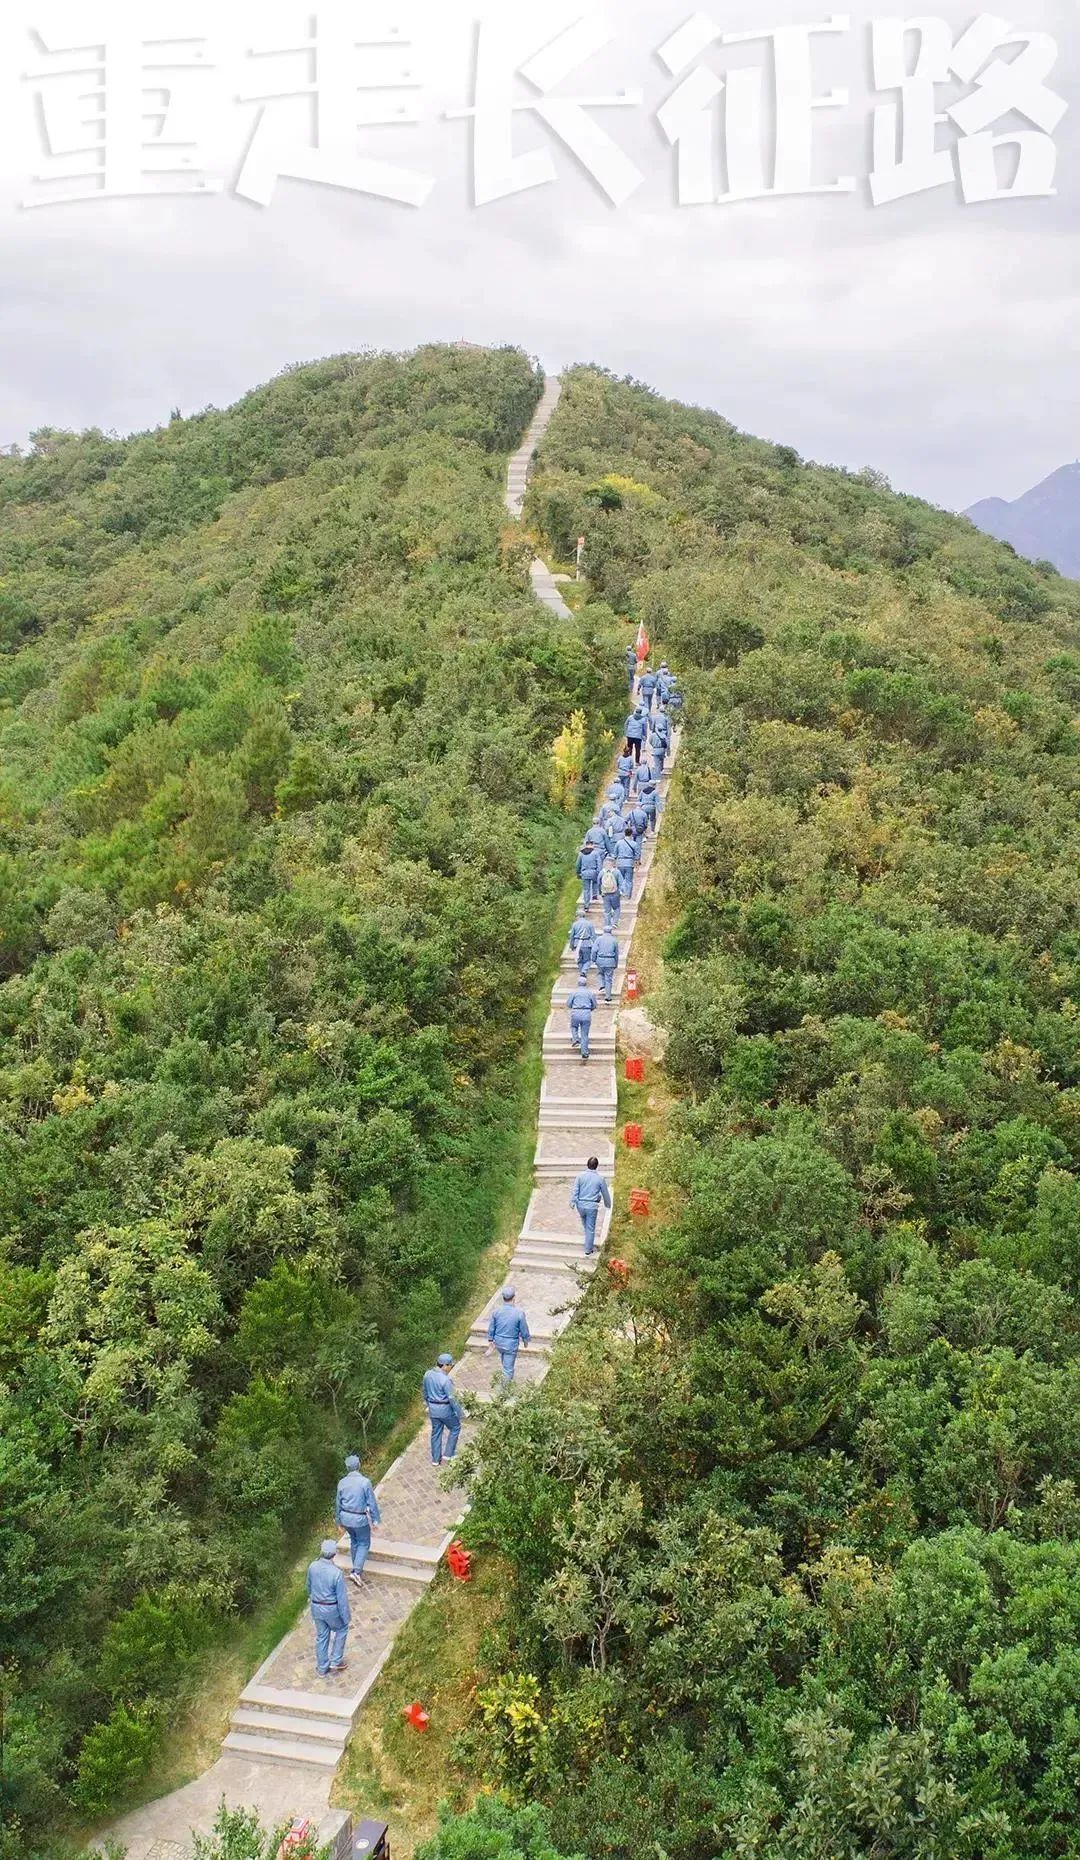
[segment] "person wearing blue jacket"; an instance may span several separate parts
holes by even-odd
[[[572,1045],[579,1050],[582,1065],[588,1062],[592,1016],[597,1006],[597,998],[586,984],[580,984],[571,992],[568,1002],[570,1021],[570,1036]]]
[[[624,751],[619,757],[617,763],[617,777],[622,787],[624,799],[629,796],[635,768],[635,762],[633,756]]]
[[[453,1367],[454,1359],[448,1352],[438,1357],[436,1366],[425,1373],[422,1386],[423,1396],[431,1426],[431,1458],[436,1467],[444,1460],[452,1460],[456,1454],[463,1417],[463,1411],[456,1399],[449,1372]],[[443,1452],[444,1433],[447,1440],[446,1453]]]
[[[605,862],[600,881],[600,898],[604,916],[604,931],[611,931],[619,921],[621,914],[621,893],[619,888],[617,871],[613,857]]]
[[[639,843],[643,840],[649,825],[649,816],[639,800],[626,817],[627,831],[632,833],[635,838]]]
[[[606,845],[607,833],[602,817],[598,816],[597,820],[590,826],[585,835],[585,843],[597,847],[602,848]]]
[[[623,899],[632,897],[635,870],[640,858],[640,848],[631,834],[627,834],[620,840],[616,850],[615,859],[620,889]]]
[[[581,879],[583,890],[583,908],[587,911],[598,895],[598,885],[600,872],[602,865],[602,854],[598,848],[586,842],[579,853],[576,868],[577,876]]]
[[[657,690],[659,701],[662,705],[666,706],[669,700],[674,681],[668,665],[665,660],[660,666],[657,678]]]
[[[590,1256],[595,1252],[595,1238],[600,1206],[611,1207],[611,1196],[607,1182],[599,1172],[598,1158],[594,1156],[588,1159],[586,1169],[577,1175],[571,1190],[570,1207],[578,1212],[583,1224],[585,1255]]]
[[[632,754],[636,762],[640,764],[642,748],[647,735],[648,723],[646,710],[639,704],[632,715],[628,717],[624,731],[628,753]]]
[[[651,711],[658,683],[658,674],[651,670],[646,670],[641,679],[638,692],[639,704],[644,707],[647,713]]]
[[[619,807],[625,802],[627,792],[621,780],[617,779],[610,784],[606,792],[606,799]]]
[[[613,978],[619,962],[619,944],[613,933],[605,929],[597,937],[593,946],[593,957],[598,973],[599,985],[603,992],[605,1001],[610,1004],[613,998]]]
[[[646,783],[639,796],[638,805],[645,811],[649,824],[649,830],[656,833],[659,808],[659,793],[655,782],[651,780]]]
[[[372,1527],[381,1523],[381,1515],[373,1484],[360,1470],[360,1460],[355,1454],[345,1459],[346,1475],[339,1481],[336,1493],[335,1518],[338,1525],[348,1533],[351,1553],[350,1579],[359,1587],[371,1546]]]
[[[328,1538],[322,1542],[320,1556],[309,1565],[307,1573],[307,1589],[311,1615],[315,1629],[315,1664],[319,1676],[342,1672],[347,1664],[344,1655],[351,1615],[343,1574],[336,1566],[337,1542]]]
[[[516,1293],[511,1286],[503,1289],[501,1306],[492,1313],[488,1327],[488,1342],[500,1355],[503,1374],[508,1382],[514,1380],[518,1350],[521,1345],[528,1345],[531,1335],[526,1315],[515,1304]]]
[[[637,660],[636,649],[634,645],[628,645],[626,649],[626,665],[630,695],[633,696],[634,689],[637,672]]]
[[[570,932],[570,946],[577,960],[579,979],[586,984],[593,959],[593,949],[597,932],[591,921],[581,913],[575,921]]]

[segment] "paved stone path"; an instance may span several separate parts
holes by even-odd
[[[465,1511],[464,1492],[431,1464],[427,1424],[386,1473],[377,1490],[383,1522],[375,1533],[362,1591],[350,1586],[352,1621],[344,1673],[319,1678],[314,1669],[312,1624],[305,1613],[268,1657],[241,1695],[219,1762],[195,1782],[115,1823],[108,1836],[128,1847],[129,1860],[186,1860],[192,1830],[208,1831],[220,1801],[256,1810],[267,1824],[302,1815],[319,1822],[326,1815],[333,1776],[358,1713],[388,1656],[397,1632],[434,1577]],[[546,1374],[551,1351],[599,1264],[599,1254],[585,1260],[580,1219],[569,1205],[572,1179],[594,1153],[607,1173],[613,1169],[617,1093],[614,1061],[618,1008],[625,984],[629,945],[657,842],[651,837],[617,930],[622,954],[616,978],[616,1005],[594,1016],[594,1055],[584,1067],[570,1049],[566,1000],[577,966],[568,946],[562,957],[544,1037],[545,1069],[539,1109],[535,1185],[510,1267],[520,1306],[528,1317],[533,1340],[518,1359],[517,1384],[535,1384]],[[464,1360],[454,1371],[456,1387],[482,1404],[501,1383],[500,1365],[487,1352],[487,1319],[501,1301],[501,1291],[477,1314]],[[528,440],[511,465],[507,506],[519,515],[527,463],[557,403],[559,383],[549,383]],[[597,1234],[598,1249],[606,1239],[611,1216],[604,1210]],[[347,1540],[342,1540],[339,1564],[348,1568]]]
[[[531,464],[561,397],[562,385],[558,377],[548,377],[532,423],[522,445],[510,461],[505,504],[510,516],[521,519]],[[546,564],[537,558],[531,565],[532,586],[537,598],[560,618],[569,619],[573,615],[559,592],[557,584]]]

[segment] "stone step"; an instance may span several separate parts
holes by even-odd
[[[556,982],[551,999],[553,1012],[561,1013],[565,1026],[569,1026],[567,1006],[570,995],[578,985],[576,976],[567,975]],[[625,986],[626,970],[620,967],[613,978],[613,1001],[616,1005],[621,999]],[[606,1004],[598,995],[598,1004],[597,1017],[602,1011]],[[598,1020],[594,1016],[594,1025],[598,1025]],[[595,985],[591,985],[596,993]]]
[[[374,1577],[426,1586],[430,1585],[437,1573],[437,1566],[423,1567],[408,1560],[402,1560],[378,1553],[373,1549],[366,1563],[363,1581]]]
[[[240,1734],[273,1737],[284,1737],[314,1742],[327,1747],[339,1756],[344,1749],[349,1733],[349,1723],[341,1720],[319,1719],[287,1711],[273,1712],[252,1708],[241,1707],[234,1711],[230,1720],[231,1727]]]
[[[588,1273],[594,1270],[599,1255],[585,1256],[581,1244],[565,1252],[540,1242],[521,1242],[510,1263],[520,1271],[531,1268],[539,1270],[565,1272],[573,1275],[580,1271]]]
[[[543,1132],[539,1137],[534,1162],[534,1173],[538,1183],[553,1180],[565,1180],[568,1193],[570,1183],[585,1166],[589,1157],[596,1156],[602,1173],[609,1177],[615,1168],[615,1145],[609,1133],[598,1129],[590,1133],[577,1130],[560,1131],[556,1129]]]
[[[296,1738],[254,1735],[249,1733],[229,1732],[223,1740],[223,1751],[266,1764],[302,1767],[312,1770],[336,1770],[342,1752],[338,1747],[322,1746]]]
[[[444,1546],[389,1539],[376,1532],[372,1540],[372,1546],[366,1565],[366,1572],[378,1573],[375,1568],[376,1562],[387,1562],[415,1567],[418,1573],[429,1572],[429,1576],[435,1573],[440,1562]],[[344,1553],[349,1552],[349,1539],[347,1533],[343,1533],[339,1539],[339,1550]]]
[[[355,1710],[354,1704],[348,1700],[290,1689],[283,1689],[260,1685],[253,1682],[244,1689],[239,1702],[242,1707],[271,1712],[287,1712],[297,1716],[326,1720],[338,1719],[347,1727],[352,1724]]]
[[[543,1058],[571,1063],[577,1055],[577,1050],[572,1043],[565,1014],[553,1014],[544,1033],[542,1045]],[[604,1057],[613,1061],[616,1051],[616,1037],[614,1029],[598,1027],[594,1022],[590,1035],[590,1057]]]
[[[595,1128],[597,1120],[597,1106],[590,1105],[577,1111],[571,1106],[564,1103],[541,1107],[538,1120],[538,1129],[542,1131],[556,1128],[564,1130],[578,1128],[589,1131]],[[608,1130],[614,1130],[617,1119],[617,1109],[613,1104],[609,1113],[604,1116]]]

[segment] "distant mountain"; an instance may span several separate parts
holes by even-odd
[[[1032,560],[1052,562],[1063,575],[1080,578],[1080,461],[1062,467],[1013,503],[995,496],[976,503],[964,513],[977,527],[1001,541],[1010,543],[1020,554]]]

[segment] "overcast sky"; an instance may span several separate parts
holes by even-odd
[[[1080,25],[1063,0],[1017,0],[1011,24],[1055,36],[1060,54],[1047,83],[1071,105],[1057,132],[1056,197],[964,206],[953,184],[877,209],[869,203],[870,22],[890,8],[854,3],[848,31],[814,39],[815,91],[848,88],[848,106],[814,112],[814,183],[854,176],[855,192],[679,207],[672,155],[654,116],[676,85],[654,54],[695,11],[694,0],[502,1],[492,15],[517,31],[521,61],[582,16],[610,22],[613,41],[553,90],[559,97],[643,90],[642,105],[591,111],[645,178],[618,209],[533,112],[514,115],[514,153],[550,150],[557,180],[483,206],[474,206],[471,125],[445,113],[471,103],[476,24],[485,0],[385,6],[381,17],[400,26],[416,121],[358,131],[355,153],[426,175],[435,183],[425,206],[409,206],[307,181],[281,179],[267,207],[236,195],[259,108],[236,94],[303,82],[304,57],[248,59],[251,46],[297,46],[316,5],[180,0],[173,7],[84,0],[74,9],[7,0],[0,41],[0,442],[21,441],[40,424],[130,431],[231,399],[285,366],[332,352],[450,338],[519,343],[553,367],[590,359],[721,411],[738,424],[825,462],[883,468],[895,485],[956,508],[992,493],[1012,497],[1080,452],[1080,264]],[[202,174],[221,189],[185,197],[91,199],[38,208],[25,201],[96,183],[57,182],[47,153],[39,99],[51,97],[53,144],[61,144],[72,89],[33,42],[30,27],[73,46],[134,22],[208,36],[189,116],[203,134]],[[726,33],[821,23],[827,11],[801,0],[705,0]],[[286,147],[310,143],[310,104],[271,103],[265,120]],[[765,43],[707,50],[698,62],[717,74],[761,63],[771,81],[771,53]],[[935,0],[934,10],[958,35],[978,16],[976,7]],[[394,51],[381,51],[369,69],[385,79]],[[116,82],[110,122],[122,121],[123,83]]]

